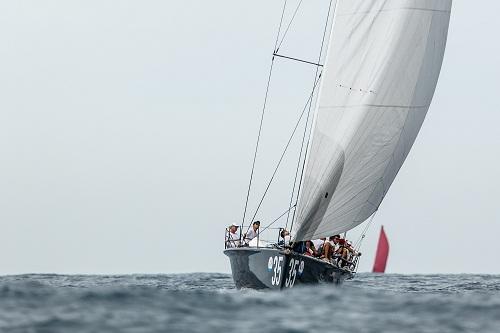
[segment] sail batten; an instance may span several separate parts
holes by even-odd
[[[293,231],[297,240],[313,239],[347,231],[364,221],[376,211],[408,154],[422,124],[431,102],[440,72],[446,41],[452,0],[338,0],[323,75],[317,107],[297,210],[297,220]]]

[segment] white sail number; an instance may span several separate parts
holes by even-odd
[[[297,270],[299,273],[299,275],[302,274],[304,267],[304,261],[302,261],[298,259],[293,259],[293,257],[290,261],[289,266],[289,270],[287,279],[285,281],[285,287],[290,288],[294,286],[297,276]]]
[[[283,257],[281,257],[275,256],[273,259],[271,270],[275,270],[274,271],[271,281],[272,285],[276,285],[277,287],[280,283],[281,279],[281,274],[282,270],[281,265],[283,261]]]

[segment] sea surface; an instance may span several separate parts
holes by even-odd
[[[251,290],[236,290],[230,274],[199,274],[96,276],[27,275],[0,277],[0,332],[218,332],[440,332],[500,332],[500,276],[486,275],[384,275],[360,274],[340,287],[329,285],[300,287],[284,292],[262,292]]]

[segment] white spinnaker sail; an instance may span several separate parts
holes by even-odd
[[[298,240],[313,239],[347,231],[363,222],[377,210],[411,148],[426,115],[434,93],[442,63],[447,36],[452,0],[338,0],[322,81],[301,192],[297,210],[297,221],[294,227],[294,238]]]

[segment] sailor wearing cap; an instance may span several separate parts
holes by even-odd
[[[238,232],[238,230],[239,226],[234,223],[233,223],[228,227],[227,231],[226,244],[226,248],[232,248],[239,247],[240,245],[240,236]]]
[[[256,237],[257,237],[258,233],[259,233],[260,221],[254,221],[251,228],[247,231],[244,237],[244,242],[247,246],[248,245],[250,241]]]

